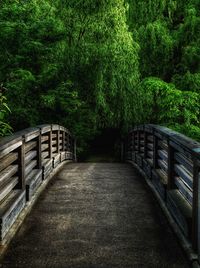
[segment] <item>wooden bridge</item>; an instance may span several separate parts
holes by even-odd
[[[105,268],[120,267],[124,268],[139,267],[199,267],[200,257],[200,199],[199,195],[200,163],[200,144],[178,133],[166,128],[154,125],[146,125],[137,127],[130,132],[122,149],[123,163],[76,163],[76,140],[69,131],[63,127],[56,125],[43,125],[35,128],[24,130],[1,140],[0,145],[0,218],[1,262],[0,267],[58,267]]]

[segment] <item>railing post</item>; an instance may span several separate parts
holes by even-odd
[[[168,155],[167,153],[168,157],[168,163],[167,174],[168,172],[167,188],[168,190],[173,189],[175,188],[174,177],[175,179],[174,165],[175,161],[174,156],[174,148],[170,145],[170,141],[168,138]]]
[[[158,168],[158,139],[155,134],[155,131],[153,131],[153,168],[156,169]]]
[[[65,151],[65,131],[63,129],[62,136],[62,151]]]
[[[67,133],[66,138],[66,150],[69,151],[70,151],[69,140],[69,133]]]
[[[57,148],[56,153],[59,153],[60,151],[60,130],[57,130],[57,139],[56,137]]]
[[[52,157],[52,126],[51,129],[49,132],[48,148],[49,156],[50,160]]]
[[[200,164],[198,160],[196,159],[194,159],[193,165],[194,163],[193,170],[193,200],[192,219],[192,245],[194,250],[197,251],[199,260],[200,258],[200,225],[199,227],[200,221]]]
[[[26,139],[22,138],[22,145],[19,147],[18,152],[18,170],[19,182],[18,187],[23,190],[25,189],[25,140]]]
[[[42,168],[42,158],[41,153],[42,155],[41,144],[42,144],[41,139],[41,131],[40,129],[40,133],[38,137],[37,138],[37,148],[36,146],[37,154],[37,168],[40,169]]]
[[[147,157],[147,147],[148,141],[147,138],[148,140],[148,135],[146,131],[144,129],[144,159],[148,158]]]
[[[137,130],[137,143],[138,151],[138,155],[140,152],[140,130]]]
[[[133,130],[131,137],[133,146],[133,150],[131,151],[134,152],[135,150],[135,132]]]

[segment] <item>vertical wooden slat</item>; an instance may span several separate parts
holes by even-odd
[[[153,133],[153,168],[156,169],[158,168],[158,139],[155,135],[155,133]]]
[[[66,149],[66,151],[69,151],[69,137],[68,139],[69,134],[67,132],[65,135]]]
[[[147,137],[148,139],[148,134],[145,130],[144,132],[144,159],[148,158],[147,157],[147,150],[148,150],[147,146],[148,142]]]
[[[59,153],[60,151],[60,130],[57,130],[56,144],[57,148],[56,153]]]
[[[136,144],[135,146],[136,138],[135,140],[136,134],[134,130],[133,132],[133,137],[132,135],[133,141],[133,151],[136,151]]]
[[[200,260],[200,225],[199,227],[200,221],[200,180],[199,172],[200,174],[200,165],[197,160],[194,160],[193,175],[193,200],[192,219],[192,246],[195,251],[198,251],[198,255]]]
[[[41,149],[41,132],[40,134],[37,138],[37,148],[36,146],[37,154],[37,168],[40,169],[42,168],[42,164]]]
[[[51,160],[52,156],[52,131],[51,129],[49,133],[48,136],[49,134],[48,145],[49,157]]]
[[[175,162],[174,155],[175,150],[174,149],[170,144],[170,142],[168,139],[168,152],[167,150],[168,156],[168,166],[167,173],[168,177],[167,188],[169,190],[175,188],[175,181],[174,183],[175,175],[174,166]]]
[[[18,148],[18,169],[19,183],[17,187],[20,189],[24,190],[25,188],[25,141],[23,137],[22,141],[22,145]]]
[[[65,131],[63,131],[62,134],[62,151],[65,151],[66,150],[65,145]]]
[[[131,150],[132,154],[135,149],[135,146],[134,141],[135,143],[134,138],[134,132],[131,132],[130,137],[132,146]]]
[[[70,134],[68,137],[68,141],[69,151],[72,152],[72,142]]]
[[[137,143],[138,149],[138,153],[140,153],[140,131],[138,129],[137,134]]]

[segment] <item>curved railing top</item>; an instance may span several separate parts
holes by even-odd
[[[23,137],[27,139],[32,138],[37,136],[41,133],[42,134],[46,133],[52,130],[59,130],[64,131],[74,138],[74,137],[70,131],[64,127],[57,124],[42,124],[44,125],[40,125],[33,127],[28,128],[15,132],[12,134],[11,135],[0,138],[0,150],[4,144],[7,144],[19,141],[21,137]]]
[[[2,151],[7,148],[6,152],[7,154],[8,149],[8,147],[12,146],[11,150],[13,150],[19,146],[20,146],[23,138],[25,139],[25,142],[27,142],[39,136],[51,131],[64,131],[64,132],[69,134],[73,139],[75,139],[74,137],[69,130],[64,127],[57,124],[42,124],[44,125],[39,125],[35,127],[32,127],[21,130],[14,133],[8,136],[7,136],[0,138],[0,157],[2,157]]]
[[[190,138],[183,134],[168,128],[160,125],[150,124],[146,124],[144,125],[140,125],[133,128],[130,132],[131,133],[135,131],[143,131],[154,134],[156,136],[161,139],[166,139],[171,141],[172,142],[176,143],[179,147],[179,149],[185,150],[191,153],[197,157],[198,158],[200,158],[200,142],[193,140],[195,139]]]

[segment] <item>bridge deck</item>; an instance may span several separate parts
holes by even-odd
[[[188,267],[185,257],[158,206],[142,177],[128,164],[83,163],[66,165],[63,169],[51,182],[47,189],[41,196],[31,213],[12,242],[3,260],[1,267],[17,267],[38,268],[42,267],[63,268],[105,268],[120,267],[124,268],[139,267]]]

